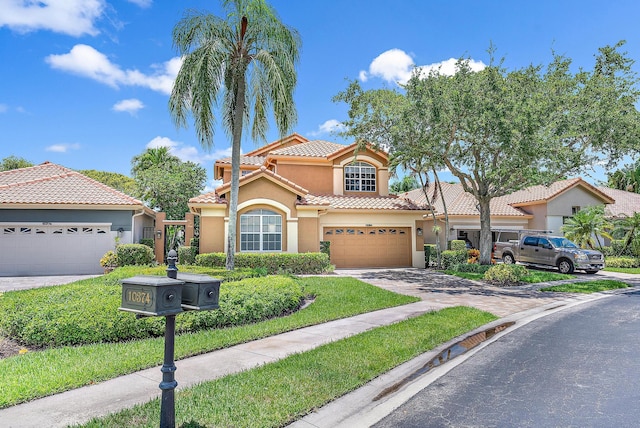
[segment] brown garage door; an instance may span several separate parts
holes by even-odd
[[[411,239],[410,228],[354,227],[325,227],[323,231],[323,239],[330,242],[331,262],[339,268],[354,267],[406,267],[411,266]]]

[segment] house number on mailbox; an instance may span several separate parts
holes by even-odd
[[[137,291],[127,290],[126,295],[126,301],[136,303],[150,304],[152,300],[151,292],[141,291]]]

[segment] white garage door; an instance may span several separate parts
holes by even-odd
[[[2,223],[0,227],[0,276],[24,276],[78,274],[98,274],[104,271],[98,262],[104,253],[114,248],[114,240],[110,231],[110,223],[87,224],[57,223]]]

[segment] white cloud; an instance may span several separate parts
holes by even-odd
[[[455,67],[457,60],[453,58],[437,63],[426,65],[416,66],[411,56],[405,52],[399,49],[392,49],[382,53],[373,60],[370,65],[368,71],[360,71],[359,75],[359,79],[364,82],[373,77],[377,77],[389,82],[393,82],[403,84],[407,82],[411,76],[415,67],[424,77],[432,70],[439,70],[442,75],[453,75],[456,71]],[[469,60],[469,65],[472,71],[480,71],[487,66],[481,61]]]
[[[399,49],[392,49],[382,53],[371,62],[368,72],[364,71],[360,71],[360,80],[365,81],[370,77],[379,77],[390,82],[405,82],[410,78],[414,63],[412,58],[406,53]]]
[[[132,115],[132,116],[136,114],[138,110],[139,110],[145,107],[141,101],[137,99],[126,99],[118,102],[111,108],[115,111],[120,112],[126,112]]]
[[[87,45],[77,43],[68,54],[52,55],[46,56],[45,61],[53,68],[68,72],[92,79],[116,88],[122,85],[127,86],[136,86],[145,87],[166,94],[170,94],[174,81],[182,62],[180,58],[173,58],[165,63],[151,65],[156,71],[152,74],[145,74],[135,69],[123,70],[119,65],[112,63],[106,55]]]
[[[95,27],[95,23],[102,15],[106,6],[106,0],[2,0],[0,10],[0,27],[6,26],[15,31],[23,33],[39,30],[48,30],[77,37],[87,34],[96,36],[99,32]]]
[[[310,136],[314,137],[322,135],[329,134],[333,132],[340,132],[345,130],[347,128],[342,123],[334,119],[330,119],[319,125],[318,130],[310,132],[309,133]]]
[[[190,161],[199,164],[203,164],[210,161],[231,156],[231,147],[222,150],[218,150],[212,153],[205,154],[200,152],[196,147],[182,144],[184,143],[174,141],[167,137],[157,136],[147,143],[146,148],[168,147],[169,153],[177,157],[183,161]]]
[[[80,144],[74,143],[67,143],[63,144],[56,144],[46,147],[46,151],[65,153],[70,150],[76,150],[80,149]]]
[[[142,8],[147,8],[151,6],[152,2],[152,0],[128,0],[129,2],[134,4]]]

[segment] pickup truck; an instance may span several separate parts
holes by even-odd
[[[604,257],[601,252],[594,250],[581,249],[574,243],[563,237],[533,234],[523,234],[516,240],[505,242],[495,242],[494,247],[494,258],[501,259],[506,264],[512,264],[518,262],[525,264],[543,266],[555,266],[562,274],[569,274],[576,270],[583,270],[587,273],[594,273],[604,268]]]

